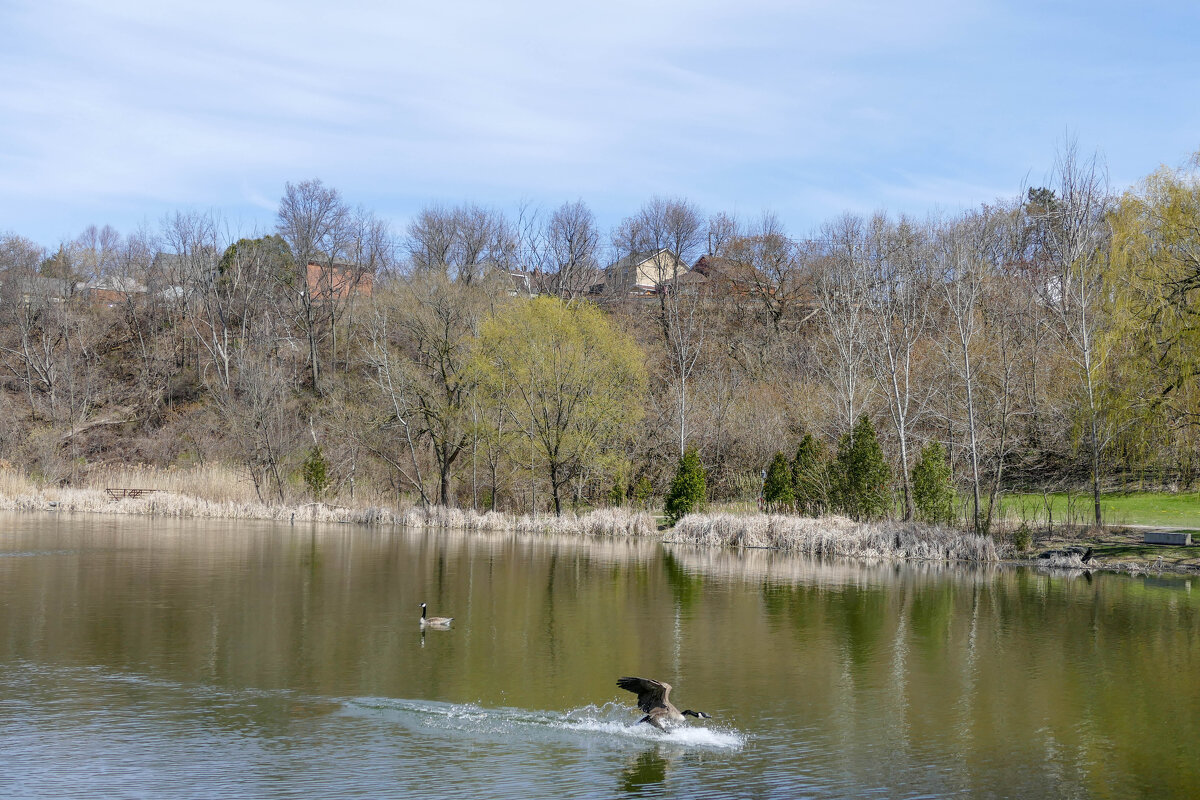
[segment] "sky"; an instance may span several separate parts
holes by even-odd
[[[284,185],[318,177],[351,204],[370,209],[401,231],[423,206],[469,201],[513,213],[520,204],[548,209],[582,199],[607,229],[653,196],[686,198],[708,214],[723,211],[750,221],[769,209],[798,237],[845,212],[944,215],[1046,184],[1057,151],[1070,141],[1101,156],[1113,188],[1125,189],[1163,164],[1183,165],[1200,144],[1200,3],[912,0],[608,0],[602,3],[531,0],[431,2],[163,0],[0,0],[0,232],[18,233],[50,248],[92,224],[110,224],[123,233],[152,228],[174,211],[216,210],[240,236],[270,231]]]

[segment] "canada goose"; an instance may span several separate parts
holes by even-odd
[[[669,702],[668,698],[672,687],[666,683],[651,679],[636,677],[620,677],[617,682],[617,686],[638,695],[638,707],[647,714],[638,723],[646,722],[662,731],[683,723],[688,715],[707,720],[711,715],[701,711],[685,710],[681,712]]]
[[[420,606],[422,610],[422,614],[420,620],[420,625],[423,627],[427,626],[440,627],[448,627],[454,618],[440,617],[426,617],[426,603],[422,602]]]

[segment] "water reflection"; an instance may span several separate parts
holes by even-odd
[[[144,775],[114,770],[93,795],[218,796],[388,796],[493,797],[698,796],[1089,796],[1188,796],[1200,791],[1200,768],[1186,747],[1162,749],[1160,741],[1189,742],[1200,738],[1200,599],[1189,580],[937,564],[829,563],[768,551],[707,550],[630,540],[164,520],[8,516],[0,518],[0,733],[8,776],[0,776],[0,795],[53,794],[54,781],[97,780],[86,764],[119,762],[123,747],[145,755]],[[613,682],[621,674],[647,674],[669,681],[716,718],[667,737],[632,723],[639,715]],[[200,785],[183,768],[199,751],[255,778],[252,786],[226,784],[206,772]],[[451,630],[421,630],[419,602],[456,619]]]
[[[639,753],[622,773],[621,787],[626,794],[655,796],[662,793],[648,791],[662,786],[666,778],[668,761],[661,754],[657,748],[650,748]]]

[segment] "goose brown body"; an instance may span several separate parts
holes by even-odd
[[[422,602],[420,606],[422,610],[422,614],[420,620],[420,625],[423,627],[427,626],[436,627],[448,627],[454,618],[450,617],[426,617],[426,603]]]
[[[672,688],[670,684],[652,679],[637,677],[620,677],[617,682],[618,687],[634,693],[638,696],[638,706],[646,715],[637,722],[645,722],[660,730],[665,730],[683,724],[688,716],[700,718],[711,718],[707,713],[688,709],[681,712],[669,701],[669,695]]]

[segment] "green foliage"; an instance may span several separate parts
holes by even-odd
[[[633,488],[633,499],[636,506],[642,509],[648,508],[650,502],[654,492],[653,485],[647,476],[641,475]]]
[[[1021,553],[1027,552],[1033,547],[1033,537],[1031,529],[1027,523],[1023,522],[1013,533],[1012,537],[1014,548]]]
[[[912,471],[912,490],[918,518],[930,524],[950,525],[955,521],[956,516],[954,507],[956,496],[952,483],[950,466],[947,461],[945,449],[940,442],[933,441],[922,448],[919,458]]]
[[[782,452],[776,452],[767,470],[763,488],[763,499],[766,504],[774,506],[784,506],[791,507],[795,501],[790,465]]]
[[[1027,191],[1026,202],[1027,213],[1034,214],[1045,214],[1057,210],[1059,205],[1055,190],[1044,187],[1029,187]]]
[[[673,525],[688,513],[699,510],[704,502],[706,495],[706,474],[695,448],[689,446],[679,461],[677,471],[666,497],[665,510],[669,522]]]
[[[829,509],[830,479],[829,459],[822,442],[809,433],[803,437],[791,466],[792,489],[797,510],[802,514],[810,516],[819,516]]]
[[[582,473],[616,469],[623,460],[623,447],[644,412],[647,384],[644,353],[632,338],[615,326],[599,309],[588,303],[568,304],[550,296],[515,303],[484,322],[475,341],[474,372],[481,390],[500,411],[495,417],[515,420],[517,428],[527,430],[550,485],[556,513],[561,513],[561,493],[569,483]]]
[[[302,477],[311,497],[315,500],[320,500],[328,489],[330,482],[328,475],[328,464],[321,451],[319,446],[314,445],[310,450],[301,468]]]
[[[276,234],[255,239],[243,238],[228,246],[218,264],[218,274],[224,277],[237,267],[261,267],[270,275],[288,284],[294,283],[298,278],[292,268],[294,261],[290,247],[282,237]]]
[[[863,414],[852,430],[840,438],[834,473],[834,490],[835,506],[838,511],[856,520],[870,520],[885,517],[893,504],[889,487],[890,469],[885,459],[874,428],[868,416]]]
[[[609,491],[608,499],[611,506],[622,506],[626,497],[626,485],[623,477],[619,473],[614,480],[613,484]]]

